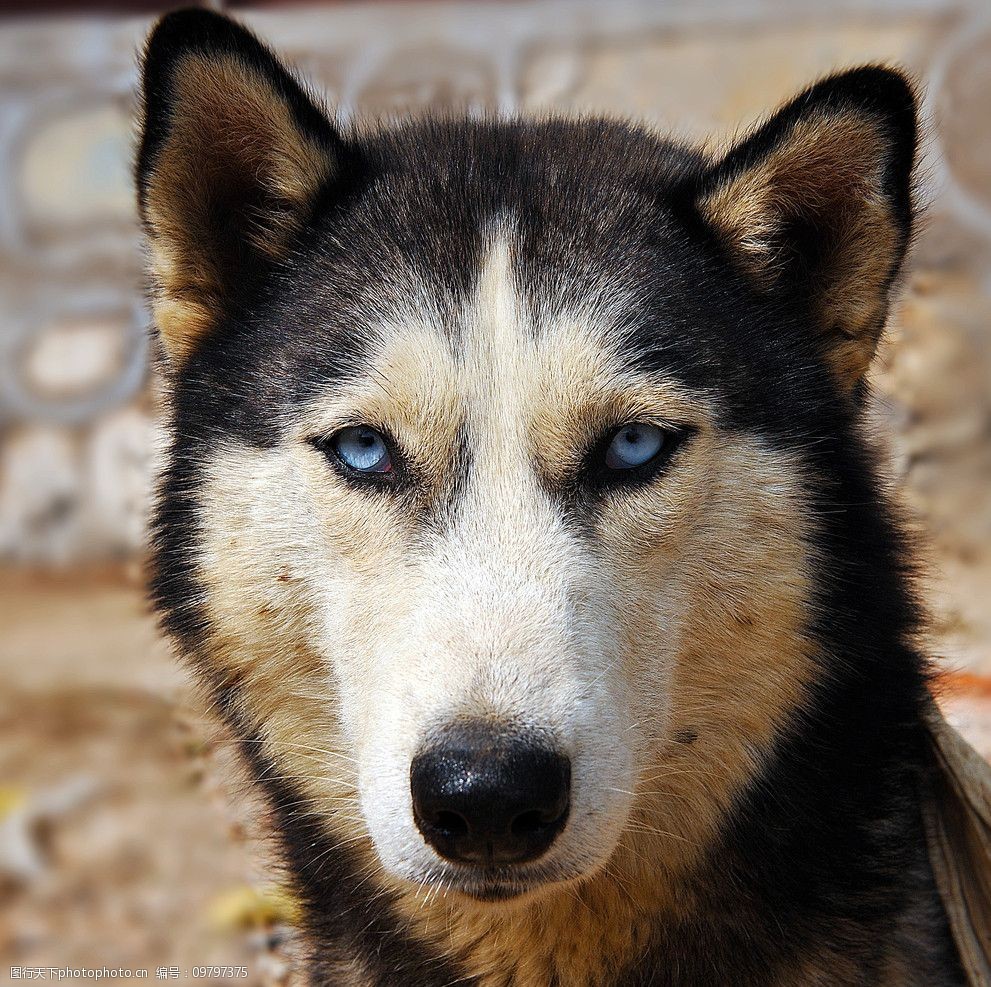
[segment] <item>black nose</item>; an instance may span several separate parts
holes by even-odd
[[[502,724],[468,720],[444,729],[411,763],[411,787],[415,820],[426,841],[442,856],[452,861],[486,865],[520,863],[534,859],[546,851],[563,827],[568,814],[570,793],[570,761],[541,739],[509,730]]]

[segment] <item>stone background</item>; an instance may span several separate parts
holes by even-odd
[[[285,954],[269,940],[280,921],[249,849],[253,817],[238,786],[232,796],[226,740],[212,733],[144,611],[137,577],[155,436],[138,235],[128,178],[137,50],[151,18],[107,15],[0,20],[0,674],[0,891],[12,905],[0,914],[0,971],[5,963],[182,964],[247,961],[253,983],[281,978]],[[892,483],[917,521],[934,617],[934,650],[953,671],[952,714],[986,752],[991,751],[991,128],[991,4],[958,0],[727,0],[466,3],[409,1],[249,9],[242,16],[322,87],[341,116],[381,116],[430,108],[503,113],[588,112],[627,115],[687,137],[720,143],[822,72],[868,60],[901,63],[924,85],[928,133],[921,176],[927,208],[901,302],[876,371],[872,423],[890,453]]]

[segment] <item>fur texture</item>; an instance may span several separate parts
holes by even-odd
[[[718,161],[621,123],[602,121],[419,121],[369,133],[341,134],[269,51],[230,20],[189,11],[162,20],[145,51],[144,132],[136,169],[156,314],[172,391],[172,443],[155,516],[152,591],[164,625],[208,687],[271,804],[304,913],[314,984],[507,986],[960,984],[960,974],[926,855],[919,807],[930,794],[932,766],[921,721],[928,700],[905,549],[859,426],[859,397],[911,231],[915,119],[913,92],[899,73],[873,66],[820,81]],[[442,860],[420,836],[411,813],[410,762],[430,732],[464,715],[543,731],[571,758],[571,806],[566,828],[534,863],[486,871]],[[603,442],[630,421],[661,429],[665,445],[653,462],[621,475],[603,465]],[[392,470],[359,476],[334,455],[334,436],[358,424],[387,437]]]

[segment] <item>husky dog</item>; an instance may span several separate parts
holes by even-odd
[[[154,522],[152,594],[163,621],[236,736],[272,811],[301,908],[313,984],[395,987],[609,987],[621,985],[953,985],[965,980],[925,843],[937,772],[924,724],[931,707],[906,550],[861,427],[866,377],[911,234],[917,129],[914,91],[899,72],[870,65],[830,77],[803,92],[720,158],[622,123],[600,120],[421,120],[365,132],[340,129],[269,50],[234,22],[201,10],[168,15],[152,33],[144,59],[144,124],[136,169],[156,320],[170,396],[171,444]]]

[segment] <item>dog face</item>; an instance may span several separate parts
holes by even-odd
[[[821,82],[718,162],[608,123],[421,123],[364,136],[339,134],[268,51],[230,22],[201,12],[167,17],[151,40],[145,61],[145,127],[138,167],[140,202],[149,242],[155,314],[172,389],[174,438],[156,523],[156,595],[167,624],[234,719],[253,735],[304,805],[383,880],[400,890],[429,885],[483,900],[510,899],[596,874],[647,841],[660,874],[677,872],[706,847],[802,702],[820,660],[808,631],[820,554],[811,508],[817,485],[835,482],[822,447],[848,430],[909,232],[913,99],[901,77],[875,68]]]

